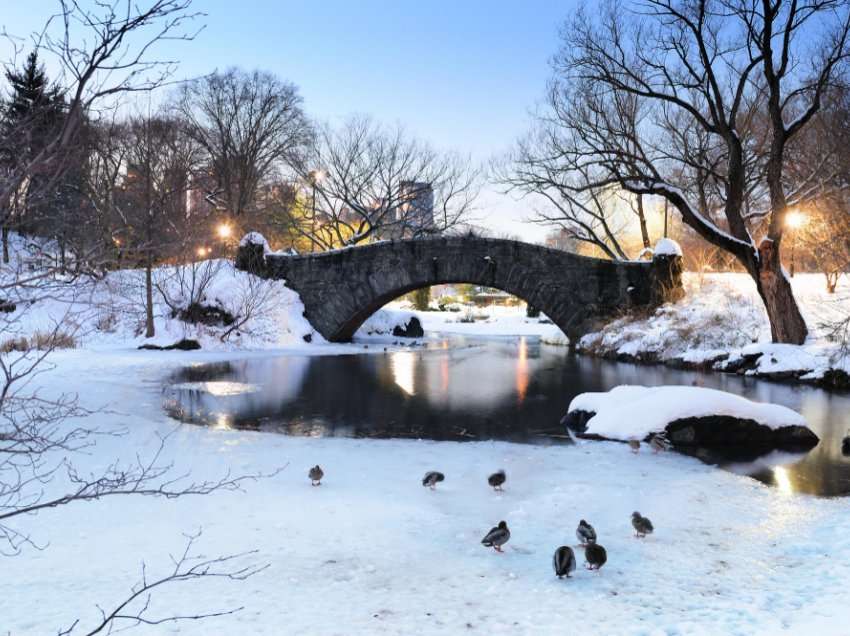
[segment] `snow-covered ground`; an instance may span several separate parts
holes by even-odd
[[[633,454],[617,443],[580,442],[570,448],[507,444],[299,438],[182,426],[172,436],[167,455],[195,479],[214,478],[229,470],[239,473],[287,468],[275,478],[247,484],[245,492],[171,501],[123,497],[43,511],[21,523],[46,548],[3,559],[5,588],[0,596],[0,632],[15,634],[48,634],[80,617],[84,626],[98,618],[97,604],[110,606],[138,579],[142,558],[151,576],[164,572],[186,533],[204,528],[198,551],[211,555],[257,549],[248,562],[270,564],[268,569],[244,582],[202,581],[181,583],[154,597],[154,614],[246,607],[241,613],[211,621],[138,628],[138,634],[500,634],[699,634],[846,633],[846,584],[850,577],[850,520],[845,501],[789,495],[676,454]],[[127,429],[125,437],[100,439],[95,449],[74,459],[82,469],[95,471],[117,457],[129,460],[153,451],[157,437],[175,426],[162,412],[160,381],[175,365],[233,357],[225,352],[160,353],[116,350],[94,356],[79,350],[55,354],[56,368],[38,379],[49,390],[80,391],[85,406],[112,408],[91,417],[89,423]],[[574,527],[582,517],[594,524],[609,561],[598,575],[580,569],[571,580],[557,581],[549,563],[555,547],[575,544]],[[513,531],[504,556],[480,546],[480,538],[502,518]],[[657,531],[645,540],[634,539],[628,517],[634,509],[650,517]],[[509,474],[504,494],[492,492],[485,477],[498,467]],[[433,468],[447,474],[435,493],[419,485],[423,473]],[[318,462],[327,474],[321,487],[312,488],[305,473]]]
[[[143,558],[152,577],[167,570],[186,533],[204,528],[197,550],[208,556],[257,549],[245,562],[270,566],[245,582],[205,581],[181,583],[153,597],[152,616],[246,607],[242,612],[210,621],[138,627],[139,634],[539,634],[587,633],[652,634],[846,633],[845,588],[850,576],[850,520],[844,500],[794,496],[676,454],[632,454],[619,443],[581,442],[567,448],[508,444],[303,438],[176,425],[162,410],[162,381],[177,365],[292,352],[320,354],[363,351],[364,345],[327,345],[304,319],[299,298],[280,283],[258,283],[218,262],[204,299],[238,314],[252,300],[263,299],[264,308],[226,339],[222,328],[190,326],[174,318],[161,293],[156,300],[157,343],[166,344],[183,337],[199,338],[204,351],[172,353],[141,352],[141,272],[113,272],[98,284],[57,285],[14,316],[6,335],[29,335],[70,314],[77,325],[78,348],[51,355],[52,369],[34,379],[31,390],[78,392],[83,406],[96,410],[85,424],[126,431],[122,437],[98,437],[96,446],[71,458],[81,472],[96,473],[115,460],[150,456],[161,435],[172,432],[165,457],[196,480],[285,468],[278,476],[245,485],[245,491],[174,500],[121,497],[47,510],[20,521],[20,529],[45,548],[2,559],[4,587],[0,593],[0,634],[50,634],[80,618],[82,627],[91,624],[138,580]],[[696,295],[697,278],[688,276],[689,299],[646,319],[606,330],[602,338],[625,333],[622,343],[680,353],[743,348],[765,337],[766,323],[744,279],[726,275],[707,278]],[[487,319],[465,324],[457,313],[419,312],[426,330],[461,333],[533,335],[564,342],[556,327],[512,309],[486,308]],[[571,581],[556,581],[549,562],[556,546],[575,543],[574,528],[580,517],[593,523],[610,559],[599,575],[580,570]],[[502,518],[513,533],[504,556],[481,547],[479,538]],[[807,317],[822,303],[819,278],[798,276],[795,281]],[[644,541],[634,540],[628,517],[634,509],[651,518],[657,531]],[[186,291],[171,271],[157,270],[156,280],[173,302]],[[447,474],[435,493],[420,487],[421,474],[434,468]],[[493,493],[485,477],[499,467],[508,471],[505,493]],[[305,473],[318,462],[326,473],[322,487],[312,489]],[[792,349],[794,355],[813,355],[823,344],[816,333],[810,346]],[[384,330],[395,323],[389,313],[370,322]],[[707,323],[712,326],[707,333],[691,326]],[[672,345],[666,332],[680,328]]]

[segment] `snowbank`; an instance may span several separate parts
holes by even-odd
[[[590,392],[577,395],[569,405],[568,412],[579,411],[595,413],[587,422],[586,434],[621,440],[642,439],[653,433],[664,431],[671,422],[688,418],[727,416],[743,420],[752,420],[773,430],[789,427],[805,427],[806,423],[801,415],[786,407],[774,404],[758,403],[730,393],[701,387],[675,386],[648,387],[623,385],[606,392]]]
[[[667,364],[672,366],[722,370],[771,379],[791,379],[830,386],[850,386],[850,361],[830,339],[829,331],[822,325],[832,320],[844,318],[850,311],[850,285],[845,277],[835,294],[828,294],[824,287],[823,276],[818,274],[800,274],[792,280],[795,294],[810,330],[809,340],[802,346],[772,345],[768,320],[754,284],[748,275],[735,273],[707,274],[685,273],[683,277],[686,293],[680,302],[661,306],[649,316],[625,317],[611,322],[599,331],[584,336],[578,343],[579,352],[626,361]]]

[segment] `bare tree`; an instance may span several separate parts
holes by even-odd
[[[150,0],[144,3],[131,3],[113,0],[87,5],[71,0],[58,0],[56,13],[47,22],[42,32],[34,36],[36,48],[56,61],[62,72],[59,80],[65,111],[61,124],[25,161],[17,162],[6,170],[0,183],[0,219],[4,224],[13,210],[16,193],[37,174],[42,192],[51,192],[73,164],[70,160],[87,117],[93,108],[130,93],[152,90],[167,81],[175,67],[174,62],[155,58],[157,46],[164,41],[191,40],[197,32],[189,30],[197,14],[190,11],[191,0]],[[7,36],[13,55],[1,65],[7,69],[13,67],[19,41]],[[18,138],[28,134],[17,126],[13,134]]]
[[[237,488],[260,475],[228,476],[198,482],[161,459],[167,436],[150,457],[139,456],[130,462],[117,461],[99,472],[81,471],[74,461],[75,454],[94,445],[105,436],[122,434],[86,426],[80,418],[89,415],[72,394],[46,398],[32,385],[39,373],[50,367],[49,356],[57,348],[73,342],[76,317],[70,314],[57,319],[52,329],[29,338],[20,337],[23,314],[36,302],[66,292],[69,278],[58,279],[43,242],[32,240],[32,250],[21,250],[0,271],[0,291],[16,311],[0,313],[0,331],[7,339],[0,345],[0,554],[14,556],[26,548],[43,548],[39,536],[33,536],[21,522],[47,509],[118,496],[181,497]],[[153,89],[166,81],[174,65],[154,57],[158,42],[193,38],[194,33],[185,31],[195,14],[189,11],[191,0],[150,0],[139,4],[117,0],[83,4],[72,0],[58,0],[57,13],[34,39],[38,50],[53,55],[64,72],[60,82],[65,111],[61,126],[23,160],[7,166],[0,176],[0,222],[6,223],[15,203],[15,194],[37,182],[37,194],[46,198],[69,171],[68,155],[76,150],[89,114],[126,94]],[[255,566],[230,564],[235,555],[195,561],[188,551],[194,539],[190,538],[186,552],[176,559],[174,569],[163,577],[150,579],[143,575],[142,583],[87,633],[110,631],[121,620],[127,625],[147,623],[148,595],[166,583],[218,575],[239,580],[258,570]],[[5,134],[18,138],[32,133],[26,121]],[[178,615],[160,617],[156,622],[203,617],[199,614],[182,617]],[[13,65],[18,41],[10,39],[13,55],[4,69]],[[114,171],[120,160],[103,171]]]
[[[302,98],[293,84],[282,81],[270,73],[259,71],[249,73],[234,68],[223,72],[216,72],[183,85],[175,99],[175,107],[190,124],[190,132],[205,151],[214,185],[208,193],[209,200],[232,217],[240,217],[254,209],[259,188],[277,169],[310,140],[311,128],[302,108]]]
[[[827,293],[834,293],[839,279],[850,267],[850,157],[847,150],[850,139],[850,98],[845,87],[841,86],[824,94],[822,109],[788,148],[788,165],[784,177],[792,194],[788,198],[788,205],[795,214],[791,217],[796,227],[789,228],[792,249],[796,249],[798,261],[814,266],[825,275]]]
[[[493,165],[494,178],[509,191],[541,200],[544,204],[531,220],[538,223],[559,228],[578,245],[590,245],[607,257],[616,260],[626,260],[634,256],[625,244],[637,220],[643,249],[651,247],[643,195],[633,195],[614,185],[604,188],[583,189],[583,185],[595,178],[595,168],[569,152],[571,138],[564,134],[563,123],[559,117],[560,97],[556,89],[549,92],[550,113],[540,113],[534,130],[516,144],[516,148]],[[639,115],[636,99],[622,100],[619,115],[635,126]]]
[[[552,92],[552,117],[559,127],[559,153],[550,160],[586,174],[568,187],[577,196],[616,187],[635,194],[662,196],[703,239],[734,255],[752,277],[769,315],[773,341],[802,343],[808,332],[779,259],[789,198],[783,178],[788,143],[812,121],[836,72],[846,61],[849,26],[848,3],[840,0],[777,1],[735,0],[637,0],[624,6],[610,2],[593,18],[582,12],[563,30],[563,47],[554,60],[555,77]],[[756,242],[751,231],[763,225],[766,236]],[[764,127],[755,125],[760,114],[766,112]]]
[[[197,170],[200,158],[199,146],[188,134],[182,121],[165,116],[136,116],[129,124],[125,139],[127,146],[125,153],[127,168],[119,202],[116,207],[117,235],[127,251],[137,259],[145,271],[146,338],[155,336],[153,296],[153,268],[156,262],[182,241],[188,223],[195,224],[198,220],[190,217],[186,204],[186,196],[191,184],[190,175]]]
[[[469,219],[478,189],[479,170],[469,165],[469,159],[453,154],[439,153],[423,142],[411,138],[400,128],[386,129],[367,117],[354,117],[337,129],[326,125],[318,131],[315,144],[294,162],[294,167],[310,191],[312,204],[305,210],[308,222],[301,225],[301,229],[319,250],[354,245],[368,240],[413,237],[436,234],[461,225]]]

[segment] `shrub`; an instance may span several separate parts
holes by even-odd
[[[0,344],[0,353],[5,354],[15,351],[18,352],[26,352],[32,350],[36,350],[43,351],[51,349],[71,349],[76,348],[77,344],[76,339],[70,333],[60,331],[46,333],[42,332],[36,332],[28,339],[23,336],[7,340]]]

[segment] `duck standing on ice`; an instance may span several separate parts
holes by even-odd
[[[437,483],[444,481],[445,477],[443,473],[436,471],[429,471],[424,475],[422,482],[423,487],[428,487],[434,491]]]
[[[593,543],[586,546],[585,550],[586,566],[589,570],[598,570],[607,562],[607,552],[603,546]]]
[[[485,547],[492,547],[498,552],[503,552],[501,546],[508,542],[510,538],[510,531],[505,521],[504,520],[499,522],[498,526],[492,528],[484,537],[481,542]]]
[[[558,579],[565,577],[570,579],[570,573],[576,570],[576,560],[574,552],[569,546],[562,546],[556,549],[553,558],[553,568]]]
[[[596,542],[597,536],[594,528],[583,519],[581,519],[577,528],[576,535],[582,547]]]
[[[502,486],[506,480],[506,474],[504,470],[500,470],[488,476],[488,483],[494,490],[499,491],[503,490]]]
[[[632,513],[632,524],[635,530],[635,537],[641,538],[653,532],[654,528],[650,520],[646,517],[642,516],[639,512],[636,511]]]
[[[662,431],[658,433],[653,434],[649,442],[654,453],[663,452],[672,449],[672,444],[667,437],[666,433]]]
[[[312,467],[309,471],[308,475],[311,480],[311,485],[316,486],[321,486],[321,480],[324,475],[323,471],[318,464],[316,466]]]

